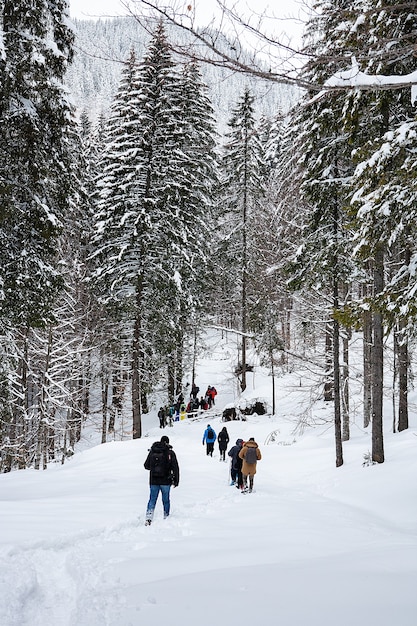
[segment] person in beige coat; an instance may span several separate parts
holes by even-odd
[[[243,486],[242,493],[251,492],[253,491],[254,476],[256,472],[257,461],[261,460],[262,456],[258,445],[252,436],[243,446],[238,456],[243,460],[242,470],[243,482]],[[249,478],[249,488],[248,485],[248,476]]]

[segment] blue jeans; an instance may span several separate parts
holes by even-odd
[[[149,501],[147,506],[146,517],[147,520],[152,520],[155,508],[159,493],[161,490],[164,514],[164,518],[168,516],[170,512],[170,491],[171,485],[150,485],[150,496]]]

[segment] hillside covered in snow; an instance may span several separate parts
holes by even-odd
[[[160,622],[179,624],[243,621],[291,626],[308,623],[314,626],[389,625],[413,626],[417,607],[415,588],[417,566],[416,429],[393,435],[386,427],[386,463],[379,465],[363,465],[371,434],[358,423],[352,424],[351,440],[345,444],[345,465],[336,469],[334,462],[334,436],[330,404],[311,400],[311,373],[304,367],[281,375],[277,381],[277,415],[248,416],[247,420],[223,423],[218,415],[224,406],[239,401],[233,370],[233,345],[215,333],[197,365],[197,383],[202,387],[213,383],[218,391],[216,408],[197,417],[174,423],[173,428],[159,429],[155,409],[144,418],[144,435],[141,439],[98,444],[93,428],[84,441],[84,449],[63,465],[51,464],[46,471],[24,470],[1,475],[0,623],[4,626],[73,626],[130,626]],[[149,493],[148,472],[142,467],[150,445],[163,433],[168,435],[178,457],[181,474],[179,488],[171,490],[171,515],[164,521],[159,500],[152,526],[144,526],[144,514]],[[218,432],[226,424],[232,446],[237,438],[256,438],[262,453],[255,479],[255,493],[243,495],[230,484],[229,463],[220,462],[217,444],[213,458],[207,456],[201,438],[208,423]],[[243,400],[257,397],[270,401],[271,381],[264,369],[256,366]]]

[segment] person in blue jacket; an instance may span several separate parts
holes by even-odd
[[[213,428],[208,424],[203,436],[203,438],[202,445],[206,444],[206,454],[211,456],[212,457],[213,456],[214,444],[216,440],[217,437],[215,432]]]

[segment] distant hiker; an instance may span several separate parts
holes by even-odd
[[[211,456],[212,457],[213,456],[214,444],[216,440],[216,436],[217,437],[215,432],[210,425],[208,425],[204,433],[203,438],[203,442],[202,440],[203,446],[206,442],[206,454]]]
[[[158,416],[159,420],[160,428],[165,428],[166,424],[166,413],[164,407],[160,407],[160,408],[158,412]]]
[[[200,407],[200,403],[198,399],[199,398],[195,398],[191,397],[186,409],[188,416],[189,417],[193,417],[193,415],[197,412]]]
[[[215,396],[217,395],[217,391],[215,387],[213,386],[209,386],[207,392],[211,400],[210,406],[213,405],[214,407],[215,403]]]
[[[205,399],[202,395],[200,401],[200,408],[204,410],[207,410],[209,407],[206,398]]]
[[[152,446],[144,464],[145,469],[150,470],[150,495],[147,507],[145,525],[150,525],[152,521],[157,500],[160,490],[162,495],[164,518],[168,517],[170,512],[170,490],[171,486],[177,487],[179,483],[179,467],[176,455],[169,443],[169,438],[164,435],[159,442],[155,442]]]
[[[168,424],[171,428],[173,425],[173,423],[175,415],[175,409],[174,405],[171,405],[168,410]]]
[[[211,408],[212,402],[212,400],[210,392],[210,386],[208,386],[206,391],[205,394],[205,398],[209,406],[209,408]]]
[[[226,461],[225,456],[227,448],[229,441],[229,436],[226,427],[225,428],[224,426],[218,435],[217,439],[219,447],[220,455],[220,461]]]
[[[178,396],[174,406],[175,406],[175,421],[179,421],[180,420],[180,416],[181,408],[184,402],[184,396],[182,392],[178,395]],[[185,411],[185,406],[184,409]]]
[[[242,470],[243,482],[243,492],[247,492],[251,493],[253,490],[254,476],[256,472],[257,461],[261,460],[262,456],[259,447],[252,436],[243,446],[238,456],[243,460]],[[249,486],[248,488],[247,480],[249,476]]]
[[[242,471],[242,460],[239,456],[244,441],[240,438],[236,440],[236,444],[229,450],[228,454],[231,458],[231,485],[234,485],[238,488],[242,488],[243,484]]]
[[[191,394],[191,398],[196,399],[199,392],[199,388],[194,382],[192,385]]]

